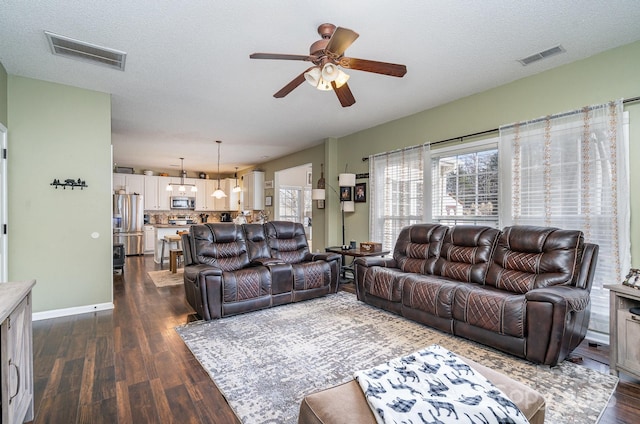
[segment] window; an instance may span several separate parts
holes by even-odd
[[[432,159],[431,163],[433,187],[432,208],[432,221],[446,225],[467,224],[488,225],[498,227],[499,196],[498,183],[498,151],[495,142],[477,144],[472,147],[466,146],[464,150],[459,148],[454,150],[432,151]]]

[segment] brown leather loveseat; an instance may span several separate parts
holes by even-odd
[[[336,291],[342,256],[332,253],[310,253],[303,224],[280,221],[274,221],[263,224],[240,224],[216,223],[191,226],[189,233],[182,236],[185,263],[184,272],[185,293],[187,301],[203,319],[208,320],[269,307],[319,297]]]
[[[502,231],[491,227],[464,225],[449,227],[436,224],[416,224],[403,229],[398,238],[392,258],[359,258],[354,261],[358,299],[365,302],[443,331],[470,339],[536,363],[554,365],[563,360],[584,339],[590,318],[590,293],[599,246],[584,242],[582,232],[530,226],[508,226]]]

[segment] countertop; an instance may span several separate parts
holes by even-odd
[[[147,225],[151,225],[157,228],[188,228],[192,225],[197,225],[195,224],[186,224],[182,225],[172,224],[144,224]]]

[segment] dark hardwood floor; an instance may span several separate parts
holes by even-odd
[[[114,310],[65,317],[34,322],[33,327],[35,398],[35,423],[239,423],[222,395],[174,330],[175,326],[194,320],[190,307],[185,303],[183,286],[156,288],[146,272],[160,268],[148,257],[127,257],[123,275],[114,275]],[[636,423],[640,421],[640,383],[623,376],[601,420],[600,424],[621,423]],[[590,368],[608,373],[608,350],[606,346],[592,347],[585,342],[574,352],[573,359]]]

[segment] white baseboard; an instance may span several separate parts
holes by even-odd
[[[110,310],[114,308],[114,304],[112,302],[99,304],[82,306],[48,311],[40,312],[35,312],[32,317],[33,321],[36,321],[67,316],[88,313],[106,310]]]

